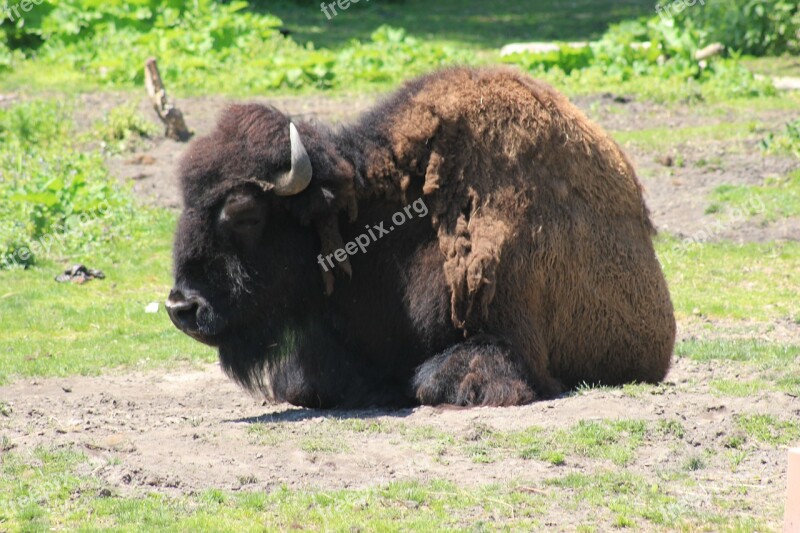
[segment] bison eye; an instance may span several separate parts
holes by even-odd
[[[256,244],[261,235],[265,222],[266,217],[262,201],[252,194],[243,192],[231,194],[227,199],[220,212],[219,221],[224,230],[232,233],[236,240],[249,247]]]
[[[249,229],[254,227],[259,226],[263,223],[263,220],[256,218],[250,217],[248,218],[243,218],[234,220],[233,223],[236,228]]]

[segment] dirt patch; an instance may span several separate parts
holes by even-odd
[[[757,145],[760,135],[737,141],[709,141],[698,144],[684,143],[664,151],[680,153],[684,159],[683,168],[667,167],[656,161],[666,156],[629,147],[629,152],[636,164],[646,192],[646,199],[654,221],[659,229],[682,238],[690,237],[702,241],[766,242],[778,240],[800,240],[800,218],[786,218],[768,222],[761,216],[750,217],[741,213],[710,214],[706,212],[711,202],[709,195],[719,185],[761,185],[769,178],[783,177],[800,167],[800,161],[782,157],[765,157]],[[703,165],[710,159],[719,162],[713,165]]]
[[[763,242],[774,240],[797,240],[800,236],[800,217],[767,222],[760,218],[731,217],[705,213],[710,203],[709,194],[718,185],[759,185],[767,178],[784,176],[800,167],[800,161],[786,157],[765,156],[757,144],[766,134],[766,130],[758,130],[745,137],[726,141],[702,139],[676,144],[665,138],[663,147],[643,150],[634,145],[626,146],[643,183],[654,221],[659,228],[682,237],[697,237],[706,240],[727,240]],[[656,128],[676,129],[751,121],[778,132],[791,117],[785,111],[767,110],[758,112],[730,110],[713,114],[700,113],[696,107],[664,106],[646,102],[625,101],[599,96],[576,99],[576,104],[608,130],[625,132]],[[108,158],[110,171],[121,180],[133,182],[135,191],[146,203],[175,209],[181,207],[176,178],[177,164],[187,145],[157,138],[138,153]],[[375,103],[376,97],[313,97],[246,100],[272,104],[291,115],[335,125],[352,120]],[[234,100],[219,97],[182,99],[179,103],[191,128],[200,136],[211,132],[219,114]],[[87,127],[105,111],[125,101],[125,95],[86,95],[83,102],[88,110],[82,125]],[[145,98],[137,100],[141,112],[156,121]],[[664,165],[669,159],[680,160],[680,164]]]
[[[562,465],[524,458],[512,451],[499,451],[488,461],[474,455],[473,447],[487,432],[513,432],[534,426],[548,430],[571,427],[582,421],[623,419],[645,421],[648,434],[624,469],[660,484],[658,473],[686,474],[669,488],[677,493],[690,487],[703,498],[692,505],[712,511],[717,497],[736,497],[757,515],[779,517],[784,487],[786,449],[750,441],[733,467],[728,441],[740,433],[735,417],[750,414],[770,414],[783,420],[800,418],[800,400],[785,393],[764,392],[748,398],[719,397],[705,384],[728,371],[720,366],[678,359],[666,383],[657,387],[638,387],[634,392],[616,389],[594,389],[560,399],[512,408],[443,409],[427,407],[406,410],[320,411],[299,409],[286,405],[267,405],[246,395],[223,376],[217,364],[175,372],[155,372],[27,381],[0,388],[0,397],[12,408],[8,416],[0,416],[2,432],[17,452],[29,452],[37,446],[73,446],[90,456],[84,473],[95,477],[114,493],[126,495],[154,491],[181,495],[209,488],[236,490],[269,490],[281,485],[296,488],[328,489],[369,487],[399,480],[450,480],[464,486],[513,481],[539,488],[545,480],[579,472],[620,468],[606,460],[569,455]],[[703,455],[703,468],[685,470],[688,460]],[[663,433],[664,421],[672,421],[681,432]],[[744,379],[745,369],[737,368],[737,377]]]
[[[800,346],[800,323],[790,319],[779,320],[768,323],[748,320],[710,319],[706,317],[692,317],[678,323],[677,342],[701,339],[705,341],[726,340],[750,340],[789,346]]]
[[[766,156],[758,145],[769,131],[779,132],[788,121],[800,116],[800,112],[787,114],[785,110],[766,110],[758,111],[729,109],[711,113],[694,106],[664,106],[646,102],[632,101],[620,102],[608,95],[578,99],[574,102],[610,132],[631,132],[652,129],[680,130],[684,128],[723,127],[735,123],[752,123],[755,131],[740,138],[723,140],[697,138],[687,142],[673,142],[667,134],[662,145],[654,149],[643,149],[633,144],[625,145],[646,191],[646,199],[657,228],[682,238],[689,237],[706,241],[732,240],[736,242],[762,242],[800,239],[800,218],[788,218],[767,222],[760,216],[751,217],[706,213],[710,203],[709,194],[719,185],[762,185],[767,178],[783,177],[800,168],[800,161],[790,157]]]

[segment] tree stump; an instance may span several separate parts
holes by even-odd
[[[157,66],[157,62],[155,58],[147,58],[145,65],[145,85],[150,98],[157,114],[166,127],[165,136],[176,141],[185,142],[193,135],[186,125],[181,111],[169,103],[166,91]]]

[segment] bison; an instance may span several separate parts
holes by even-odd
[[[224,371],[243,387],[295,405],[319,408],[427,404],[511,406],[557,395],[584,382],[609,385],[662,381],[669,368],[676,333],[672,302],[651,241],[655,232],[633,167],[617,143],[552,87],[509,68],[452,68],[411,81],[352,124],[336,128],[293,119],[270,105],[234,105],[225,111],[212,134],[194,141],[180,164],[180,178],[184,207],[174,239],[174,285],[166,305],[176,327],[200,342],[217,348]]]

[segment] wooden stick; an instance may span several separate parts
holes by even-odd
[[[725,46],[720,43],[714,43],[704,48],[699,50],[695,54],[695,58],[698,62],[720,54],[725,51]]]
[[[165,136],[174,140],[184,142],[188,140],[193,134],[186,125],[181,111],[169,103],[164,85],[159,72],[156,59],[151,57],[146,60],[145,67],[145,85],[149,96],[152,101],[155,110],[157,114],[166,127]]]

